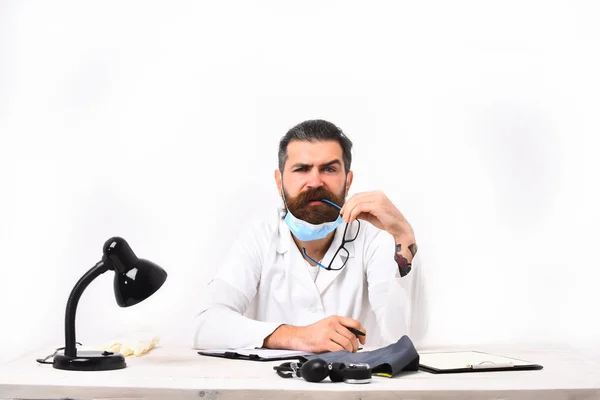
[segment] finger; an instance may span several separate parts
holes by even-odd
[[[367,330],[362,326],[360,322],[357,321],[350,318],[340,317],[344,318],[344,322],[339,321],[343,325],[348,328],[353,328],[360,332],[364,333],[364,335],[356,335],[360,344],[365,344],[367,341]]]
[[[359,201],[353,201],[345,204],[344,214],[343,212],[342,217],[342,218],[344,222],[349,223],[350,217],[353,209],[354,209],[360,205],[362,203]]]
[[[338,326],[335,331],[348,339],[352,345],[352,352],[356,352],[358,349],[358,343],[357,336],[345,327],[342,325],[338,325]]]
[[[362,192],[354,195],[349,199],[346,201],[340,212],[342,215],[348,212],[348,210],[355,206],[357,204],[363,201],[367,201],[372,200],[373,194],[372,192]]]
[[[351,340],[337,332],[338,331],[334,331],[331,335],[331,341],[339,345],[344,349],[350,352],[354,352],[354,347]]]
[[[363,345],[365,345],[366,341],[366,333],[365,336],[359,335],[358,337],[358,341]]]
[[[361,331],[364,332],[364,328],[360,322],[360,321],[347,317],[342,316],[338,316],[338,320],[340,324],[346,327],[351,327]]]
[[[327,351],[332,352],[344,350],[344,349],[342,346],[335,342],[331,340],[330,340],[327,345],[324,351],[322,352]]]
[[[363,202],[354,207],[348,216],[348,223],[352,223],[360,214],[368,214],[372,213],[373,210],[372,203],[367,203]]]
[[[352,223],[359,215],[363,214],[372,214],[376,211],[375,202],[361,202],[351,209],[344,217],[347,223]]]
[[[359,321],[346,317],[342,317],[340,316],[338,320],[340,324],[347,328],[350,327],[355,329],[365,334],[364,336],[362,335],[357,335],[359,340],[361,344],[365,344],[366,340],[367,331],[366,330]]]

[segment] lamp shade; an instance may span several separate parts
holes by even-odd
[[[124,239],[115,237],[108,240],[105,244],[103,249],[104,255],[103,260],[111,264],[114,268],[115,273],[114,282],[114,291],[117,304],[122,307],[128,307],[136,304],[144,300],[149,297],[159,289],[166,282],[167,275],[166,271],[159,266],[150,261],[143,259],[137,257]]]

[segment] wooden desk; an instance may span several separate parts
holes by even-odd
[[[121,370],[97,372],[62,371],[36,362],[34,358],[46,356],[47,351],[41,351],[0,367],[0,399],[19,398],[35,399],[66,398],[88,399],[97,398],[123,399],[129,398],[194,399],[248,399],[325,398],[329,400],[346,399],[527,399],[600,399],[600,363],[587,357],[583,353],[567,349],[510,350],[506,347],[475,349],[523,359],[542,364],[545,369],[538,371],[485,372],[463,374],[437,375],[424,372],[407,373],[395,378],[374,377],[371,383],[362,385],[330,382],[328,378],[320,383],[310,383],[300,379],[281,379],[271,367],[280,362],[256,362],[199,356],[193,349],[159,347],[139,358],[127,357],[128,368]]]

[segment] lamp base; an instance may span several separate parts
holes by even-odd
[[[126,367],[125,358],[121,353],[116,353],[105,351],[77,351],[77,355],[73,357],[58,353],[53,357],[53,367],[58,369],[84,371],[96,371],[122,369]]]

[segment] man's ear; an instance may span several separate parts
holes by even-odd
[[[274,176],[276,183],[278,191],[281,197],[282,190],[282,186],[281,171],[278,169],[277,168],[274,172]]]
[[[353,181],[353,172],[351,171],[349,171],[347,175],[346,190],[345,196],[347,197]]]

